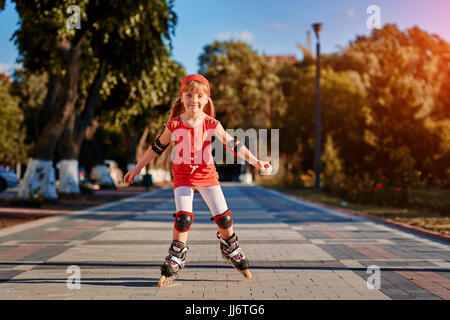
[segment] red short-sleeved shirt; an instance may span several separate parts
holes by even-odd
[[[202,122],[194,127],[189,127],[184,124],[179,116],[168,121],[165,125],[172,133],[172,140],[175,140],[175,146],[176,154],[173,160],[172,170],[173,176],[174,189],[180,186],[208,186],[219,185],[219,177],[213,159],[211,147],[211,138],[217,126],[220,122],[210,116],[206,115]],[[196,189],[194,193],[199,193]]]

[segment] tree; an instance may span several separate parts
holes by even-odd
[[[117,80],[109,95],[104,95],[99,108],[99,114],[108,131],[121,133],[127,152],[127,168],[134,166],[146,150],[149,138],[155,137],[162,132],[164,124],[168,119],[172,102],[179,96],[179,86],[185,75],[184,69],[177,63],[170,59],[167,51],[167,55],[161,55],[152,70],[148,71],[142,70],[140,78],[135,81],[126,81],[122,77]],[[170,163],[170,150],[166,150],[164,154],[151,163],[150,167],[163,168],[167,170]]]
[[[364,163],[365,150],[364,133],[364,115],[363,108],[365,100],[364,93],[359,84],[360,78],[353,72],[338,72],[326,67],[321,69],[321,90],[323,113],[323,134],[333,141],[333,146],[339,149],[342,160],[344,164],[342,169],[348,173],[360,170]],[[294,174],[305,172],[309,169],[313,168],[315,115],[314,116],[315,104],[314,90],[315,80],[315,66],[311,64],[294,63],[283,66],[279,71],[283,91],[286,96],[287,108],[285,113],[280,122],[280,150],[288,159],[288,171]]]
[[[39,73],[32,73],[21,67],[14,72],[13,80],[10,91],[12,95],[18,98],[18,105],[24,116],[24,124],[26,131],[26,137],[25,142],[32,147],[35,143],[44,122],[42,109],[47,92],[48,78],[47,73],[37,74]]]
[[[172,10],[172,1],[123,1],[119,2],[103,1],[82,1],[77,4],[81,10],[81,29],[67,29],[66,24],[66,11],[72,1],[60,1],[56,3],[52,1],[36,1],[32,3],[16,0],[16,7],[21,17],[21,26],[14,34],[24,66],[32,71],[47,70],[51,79],[47,95],[56,106],[49,104],[43,108],[50,111],[51,117],[43,128],[36,142],[33,160],[38,168],[43,161],[51,171],[49,164],[61,135],[69,123],[69,129],[75,121],[73,114],[78,105],[84,107],[83,111],[87,116],[92,115],[92,108],[107,72],[113,70],[120,72],[127,77],[133,77],[139,68],[149,70],[164,46],[164,40],[169,38],[177,17]],[[19,196],[25,199],[29,196],[31,184],[27,179],[33,180],[35,173],[31,172],[26,177]],[[55,188],[51,184],[54,179],[49,179],[50,185],[41,185],[40,192],[44,198],[56,198],[56,192],[50,190]],[[87,104],[80,102],[80,89],[89,92]],[[84,117],[80,123],[83,128],[89,124],[89,117]],[[83,79],[89,79],[88,84],[79,82]],[[58,97],[53,100],[49,97]],[[123,63],[127,57],[127,63]]]
[[[367,133],[371,138],[372,151],[366,159],[372,168],[377,169],[378,176],[393,177],[392,181],[396,183],[402,180],[444,171],[446,165],[435,160],[440,153],[440,133],[433,128],[430,116],[439,105],[437,98],[445,84],[448,66],[449,45],[435,35],[431,36],[416,27],[402,32],[394,25],[386,25],[382,30],[374,30],[370,37],[358,37],[345,54],[345,58],[351,60],[353,67],[360,75],[367,95],[366,121]],[[413,165],[402,165],[407,157]]]
[[[271,128],[275,119],[284,111],[283,95],[280,89],[279,80],[273,68],[260,55],[244,42],[228,41],[222,42],[217,41],[204,47],[204,52],[199,56],[200,73],[206,76],[211,85],[212,99],[216,108],[217,116],[225,125],[235,128]]]
[[[24,144],[25,136],[25,130],[23,127],[23,122],[24,116],[22,110],[18,107],[19,102],[18,99],[10,94],[10,84],[5,81],[0,81],[0,163],[12,165],[18,162],[23,162],[26,158],[26,153],[28,146]]]

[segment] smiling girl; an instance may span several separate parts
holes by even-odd
[[[213,134],[230,150],[268,175],[272,168],[268,162],[259,160],[241,143],[228,134],[219,121],[214,118],[214,106],[210,97],[210,85],[206,78],[198,74],[188,75],[182,82],[180,89],[180,97],[172,107],[169,121],[165,125],[165,130],[160,136],[156,138],[137,165],[125,175],[124,180],[128,183],[132,183],[136,175],[151,161],[164,152],[171,140],[175,140],[176,155],[172,168],[176,211],[173,232],[173,240],[169,248],[169,254],[161,268],[161,277],[158,285],[163,286],[173,282],[178,278],[178,271],[184,267],[186,259],[188,231],[194,219],[193,208],[193,201],[194,193],[200,193],[212,213],[212,218],[218,227],[217,237],[220,242],[220,250],[222,257],[250,280],[249,262],[239,245],[238,238],[234,232],[232,214],[228,207],[221,188],[211,151],[211,138]]]

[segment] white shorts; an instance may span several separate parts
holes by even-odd
[[[178,187],[174,190],[175,202],[177,211],[185,211],[193,213],[193,205],[194,189],[198,190],[203,199],[208,206],[213,216],[216,216],[222,214],[229,209],[228,207],[221,188],[218,184],[214,186],[182,186]]]

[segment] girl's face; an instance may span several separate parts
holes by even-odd
[[[198,112],[203,111],[204,106],[208,103],[208,97],[204,92],[191,90],[192,91],[183,92],[182,95],[181,100],[187,112],[191,112],[195,113]]]

